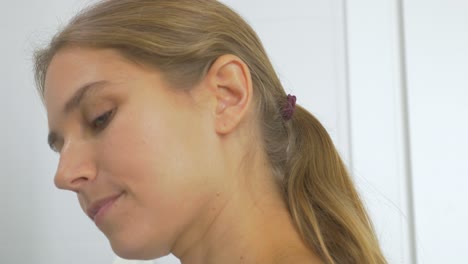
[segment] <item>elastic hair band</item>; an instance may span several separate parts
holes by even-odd
[[[296,105],[296,96],[288,94],[287,99],[287,103],[282,110],[282,116],[285,121],[287,121],[291,119],[295,111]]]

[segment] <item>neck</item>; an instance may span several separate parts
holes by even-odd
[[[245,264],[262,263],[284,263],[293,256],[312,256],[311,252],[304,244],[294,226],[286,205],[273,179],[267,168],[258,168],[250,173],[237,179],[243,179],[230,186],[230,191],[222,191],[217,193],[215,198],[206,208],[209,213],[196,221],[175,245],[172,252],[181,260],[182,264],[213,264],[217,263],[230,264],[241,263]]]

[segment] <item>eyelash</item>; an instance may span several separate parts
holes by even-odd
[[[115,114],[116,109],[111,109],[113,110],[108,111],[103,114],[99,116],[91,122],[91,128],[96,132],[102,131],[102,130],[106,128],[114,114]],[[60,153],[60,151],[57,147],[57,139],[53,138],[55,139],[51,139],[49,145],[52,150],[56,153]],[[102,122],[99,125],[98,122]]]
[[[101,115],[92,121],[91,126],[93,130],[98,131],[105,129],[113,115],[115,111],[116,110],[110,110]]]

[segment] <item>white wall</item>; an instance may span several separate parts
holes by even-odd
[[[347,29],[348,71],[349,75],[348,83],[350,91],[350,117],[351,128],[352,170],[375,224],[378,236],[389,263],[416,263],[414,249],[415,245],[414,236],[410,165],[407,144],[408,125],[406,120],[405,101],[405,90],[403,60],[404,48],[401,44],[400,9],[397,0],[348,0],[347,5]]]
[[[464,189],[467,185],[468,147],[468,21],[468,2],[463,0],[433,0],[429,1],[415,0],[347,0],[347,10],[348,60],[351,114],[351,156],[356,177],[364,176],[363,187],[369,181],[385,199],[373,198],[372,192],[363,191],[368,203],[390,263],[467,263],[466,252],[468,242],[468,211],[466,205],[468,194]]]
[[[409,115],[411,130],[411,143],[414,186],[415,218],[418,247],[418,262],[426,264],[447,263],[468,263],[467,251],[468,247],[468,156],[467,152],[468,148],[468,1],[462,0],[414,0],[405,2],[405,13],[409,107]]]

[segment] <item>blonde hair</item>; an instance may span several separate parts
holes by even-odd
[[[254,90],[254,97],[263,137],[263,145],[275,176],[281,179],[281,187],[291,215],[298,231],[309,247],[320,256],[325,263],[381,264],[386,262],[378,243],[370,220],[354,186],[351,178],[325,129],[315,117],[299,105],[291,120],[285,122],[280,112],[286,102],[286,94],[256,33],[240,16],[223,4],[213,0],[108,0],[96,4],[84,10],[74,17],[65,28],[55,35],[48,47],[37,51],[35,55],[35,76],[39,92],[43,97],[46,72],[53,56],[62,48],[68,45],[116,49],[129,60],[156,67],[173,87],[188,88],[199,82],[216,59],[225,54],[233,54],[242,59],[250,68]]]

